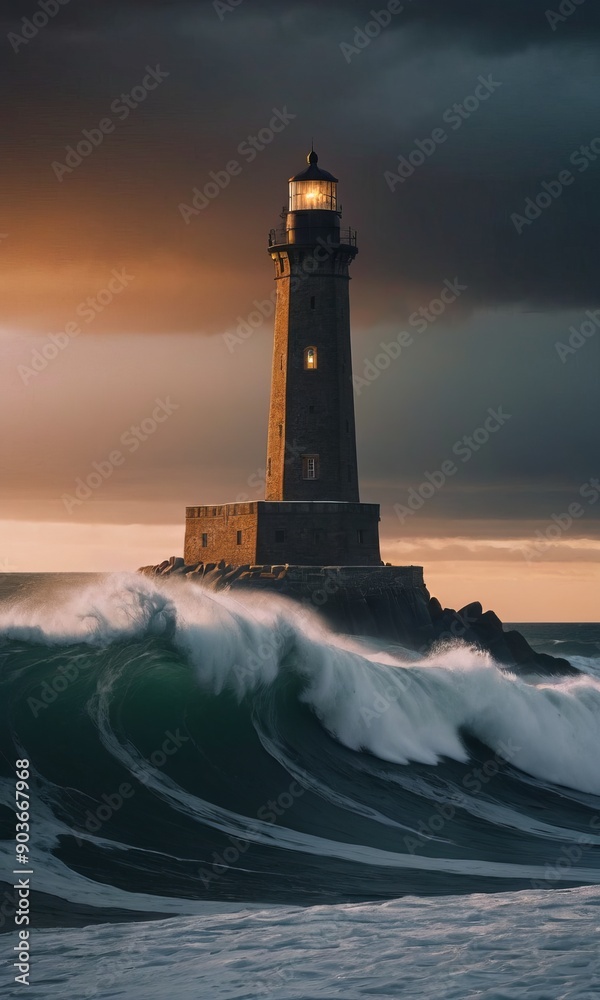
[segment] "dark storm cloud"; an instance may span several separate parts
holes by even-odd
[[[428,44],[434,41],[444,45],[451,41],[461,46],[492,51],[514,51],[533,44],[569,44],[575,38],[587,38],[600,32],[600,10],[593,0],[467,0],[403,0],[402,23],[411,25],[426,34]],[[80,0],[62,0],[64,8],[59,15],[64,22],[75,24],[104,24],[112,17],[143,19],[149,13],[174,16],[181,12],[205,12],[214,17],[219,5],[207,0],[118,0],[105,0],[85,4]],[[369,4],[361,0],[330,0],[325,6],[321,0],[297,0],[284,6],[276,0],[223,0],[221,8],[223,20],[231,13],[240,16],[252,16],[258,13],[274,18],[283,18],[292,10],[310,10],[311,20],[317,15],[321,24],[327,21],[331,10],[338,10],[357,17],[362,14],[365,22],[369,19],[371,9],[385,9],[386,3]],[[2,21],[17,20],[38,10],[35,0],[4,0]],[[569,28],[563,33],[558,29],[567,24]],[[556,17],[547,16],[550,10]]]
[[[468,45],[487,51],[515,51],[534,44],[568,43],[565,35],[561,36],[560,28],[564,25],[565,31],[576,37],[582,38],[600,32],[600,11],[592,0],[569,0],[565,2],[549,0],[450,0],[406,0],[406,19],[427,34],[428,41],[435,40],[443,45],[451,41],[462,46]],[[548,10],[558,14],[559,18],[548,18]],[[560,14],[560,7],[573,13]]]
[[[244,0],[221,20],[210,0],[190,4],[141,0],[71,0],[16,53],[5,36],[39,8],[38,0],[5,1],[0,9],[3,169],[0,257],[1,327],[17,328],[0,395],[12,483],[9,517],[67,517],[59,497],[117,445],[124,429],[143,418],[154,398],[170,393],[180,406],[177,416],[77,514],[80,520],[179,521],[184,503],[220,502],[256,492],[257,471],[263,469],[273,320],[269,319],[231,355],[220,336],[272,293],[272,266],[266,252],[267,230],[278,223],[288,176],[301,168],[313,134],[322,165],[339,175],[345,225],[358,227],[360,248],[352,283],[354,369],[357,374],[408,324],[412,312],[428,305],[446,279],[468,285],[458,302],[357,398],[363,500],[382,503],[386,537],[424,536],[433,518],[443,533],[527,537],[567,509],[587,480],[600,474],[597,463],[599,332],[563,362],[555,349],[599,302],[597,236],[600,226],[600,158],[581,172],[569,159],[598,134],[600,3],[586,0],[552,31],[545,10],[558,10],[562,0],[405,0],[405,11],[348,62],[342,49],[386,2]],[[401,524],[392,509],[451,456],[454,443],[481,425],[489,408],[502,405],[513,417],[423,510]],[[73,318],[79,303],[105,286],[114,267],[136,276],[114,303],[44,370],[24,385],[16,371]],[[177,207],[233,158],[244,138],[266,126],[276,105],[296,117],[187,227]],[[145,75],[157,63],[170,76],[60,184],[51,168]],[[392,192],[385,176],[441,125],[449,138]],[[512,219],[567,167],[576,179],[519,233]],[[455,131],[443,116],[479,88],[481,77],[502,83]],[[578,523],[571,536],[599,537],[600,501]],[[145,512],[139,497],[153,498]],[[217,336],[177,336],[198,331]]]
[[[269,285],[262,247],[265,231],[276,222],[288,174],[298,168],[311,134],[316,135],[324,163],[341,176],[348,221],[361,233],[360,283],[355,300],[358,317],[383,319],[396,316],[405,306],[427,300],[442,279],[458,276],[470,285],[468,308],[527,302],[535,308],[597,304],[596,234],[600,225],[599,160],[580,173],[569,161],[575,150],[596,136],[593,124],[598,95],[596,41],[600,27],[600,8],[587,0],[552,31],[545,13],[552,1],[409,0],[390,28],[347,63],[340,49],[369,18],[373,5],[355,2],[276,4],[269,0],[245,0],[220,20],[212,3],[126,2],[87,3],[71,0],[16,54],[6,41],[0,76],[5,92],[6,189],[11,192],[1,226],[12,237],[2,249],[6,268],[48,262],[57,268],[76,261],[106,271],[123,263],[135,264],[141,280],[132,288],[127,313],[108,312],[98,325],[163,330],[168,320],[177,329],[221,330],[252,309],[253,292]],[[239,142],[266,124],[274,105],[287,106],[297,117],[288,130],[186,228],[176,207],[235,155]],[[170,78],[84,162],[59,185],[50,167],[108,112],[113,100],[140,82],[147,64],[164,66]],[[474,92],[481,74],[503,84],[455,133],[447,124],[448,140],[411,176],[391,189],[384,178],[444,121],[445,110]],[[567,167],[576,180],[531,223],[515,223],[528,201]],[[7,3],[2,7],[3,34],[38,9],[36,2]],[[17,322],[24,296],[9,292],[5,316]],[[235,284],[225,298],[211,277],[216,267]],[[235,233],[235,254],[214,255],[226,232]],[[73,287],[73,305],[99,281],[94,275],[86,289]]]

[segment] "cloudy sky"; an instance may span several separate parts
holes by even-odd
[[[228,337],[273,290],[273,274],[265,243],[286,199],[287,178],[302,168],[313,136],[322,166],[339,176],[345,224],[358,228],[360,253],[352,269],[354,371],[360,377],[356,397],[362,500],[382,504],[383,557],[392,562],[424,564],[429,588],[448,606],[479,598],[509,620],[598,620],[600,609],[600,453],[600,296],[597,239],[600,223],[600,148],[599,99],[600,9],[597,4],[523,0],[404,0],[404,9],[354,2],[177,2],[74,0],[43,4],[6,0],[0,15],[3,144],[0,222],[1,476],[0,570],[131,569],[181,551],[185,505],[261,498],[273,329],[269,317],[246,339]],[[82,504],[63,499],[117,448],[126,458]],[[412,491],[453,458],[458,471],[418,509],[405,514]],[[196,215],[181,209],[234,159],[241,167]],[[123,448],[122,437],[155,412],[160,400],[169,415],[133,449]],[[432,322],[416,323],[448,281],[462,286],[458,299]],[[385,371],[372,367],[382,348],[406,331],[412,340]],[[499,408],[507,417],[484,444],[456,452]],[[276,116],[287,123],[269,140],[269,122]]]

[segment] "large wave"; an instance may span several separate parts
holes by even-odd
[[[186,580],[156,581],[121,573],[79,589],[50,587],[6,606],[0,614],[2,711],[1,749],[5,760],[28,757],[35,779],[33,802],[35,849],[40,859],[36,888],[63,904],[171,913],[193,912],[199,901],[306,902],[392,898],[407,892],[438,893],[600,882],[600,776],[597,765],[600,712],[600,681],[591,669],[577,678],[521,680],[480,652],[457,642],[421,657],[409,650],[331,634],[311,611],[272,596],[208,591]],[[2,780],[3,851],[10,854],[14,785],[5,762]]]

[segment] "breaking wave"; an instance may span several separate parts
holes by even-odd
[[[334,635],[304,608],[271,596],[208,591],[185,579],[160,582],[120,573],[79,589],[53,588],[14,601],[0,612],[2,796],[0,849],[9,857],[14,848],[14,777],[7,761],[27,757],[33,774],[32,808],[37,890],[63,910],[86,907],[158,914],[193,913],[205,903],[322,903],[394,898],[406,893],[435,894],[600,883],[600,774],[596,765],[600,719],[600,683],[594,658],[582,659],[582,676],[524,681],[497,665],[489,656],[458,643],[424,657],[400,647]]]

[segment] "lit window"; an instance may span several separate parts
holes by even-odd
[[[236,534],[237,541],[237,545],[241,545],[242,544],[242,540],[243,534],[241,530],[238,530]]]
[[[305,370],[317,370],[317,347],[309,347],[305,349],[304,356],[304,366]]]
[[[315,455],[311,456],[303,456],[303,478],[306,480],[317,480],[319,473],[319,457]]]

